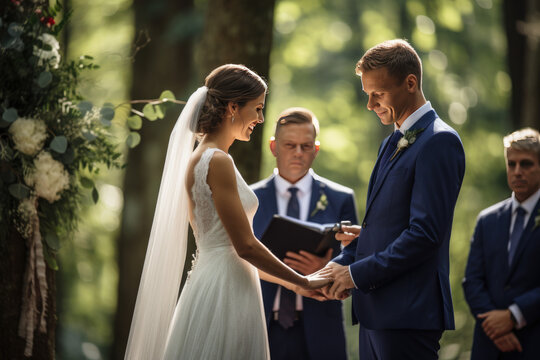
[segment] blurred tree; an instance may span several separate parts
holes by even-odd
[[[508,49],[508,66],[512,84],[511,107],[512,124],[515,129],[527,126],[540,129],[540,93],[540,2],[536,0],[517,1],[505,0],[503,4],[503,10]]]
[[[237,63],[245,65],[267,79],[269,71],[270,53],[272,46],[272,39],[273,19],[275,0],[264,0],[255,2],[248,0],[209,0],[207,5],[204,31],[197,55],[200,71],[204,76],[217,66],[228,63]],[[256,131],[251,136],[251,141],[244,143],[236,142],[231,148],[231,153],[239,170],[248,184],[258,180],[260,170],[262,146],[262,131]]]
[[[145,123],[140,132],[142,139],[140,145],[129,152],[124,184],[124,209],[122,217],[122,225],[118,242],[118,292],[117,309],[114,327],[114,342],[110,359],[123,359],[131,322],[138,286],[146,251],[169,136],[177,117],[178,112],[154,123]],[[164,89],[170,89],[177,95],[184,96],[189,92],[192,72],[192,39],[198,28],[197,22],[199,18],[193,13],[194,9],[193,0],[134,0],[133,5],[135,12],[135,37],[132,90],[131,99],[156,99]]]

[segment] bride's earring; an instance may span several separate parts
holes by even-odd
[[[235,116],[233,115],[232,115],[231,121],[233,124],[235,120]]]

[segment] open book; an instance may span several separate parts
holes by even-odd
[[[336,232],[340,231],[340,223],[321,224],[307,221],[303,221],[289,216],[282,216],[275,214],[262,236],[261,241],[267,247],[281,260],[285,258],[287,251],[297,252],[303,250],[314,254],[318,256],[323,256],[329,248],[338,249],[341,243],[335,239]],[[341,222],[345,225],[349,225],[351,222]]]

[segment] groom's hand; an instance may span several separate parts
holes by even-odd
[[[349,226],[345,225],[341,225],[341,232],[337,232],[335,236],[336,240],[340,241],[344,247],[348,245],[357,237],[358,237],[361,231],[361,226],[355,225]]]
[[[478,314],[478,319],[484,319],[482,323],[482,327],[487,336],[492,340],[494,340],[499,337],[510,332],[513,328],[514,325],[511,316],[510,310],[507,309],[503,310],[494,310],[486,312],[487,313]]]
[[[355,287],[354,283],[350,275],[349,268],[348,266],[344,266],[336,263],[331,262],[326,266],[324,272],[327,268],[330,273],[333,280],[333,282],[330,286],[330,288],[325,291],[327,295],[335,299],[342,299],[348,296],[349,290]]]
[[[329,248],[324,257],[319,257],[311,253],[301,250],[297,253],[293,252],[287,252],[284,259],[284,263],[304,275],[312,274],[323,268],[331,259],[333,250]]]

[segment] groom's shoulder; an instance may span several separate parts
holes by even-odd
[[[432,123],[431,125],[432,129],[432,134],[435,135],[446,135],[455,136],[459,138],[459,135],[455,129],[453,128],[447,123],[440,118],[438,116]]]
[[[313,172],[313,177],[315,181],[318,181],[321,188],[326,189],[326,191],[331,192],[337,194],[349,195],[353,195],[354,193],[353,189],[350,188],[336,182],[330,180],[314,173]]]

